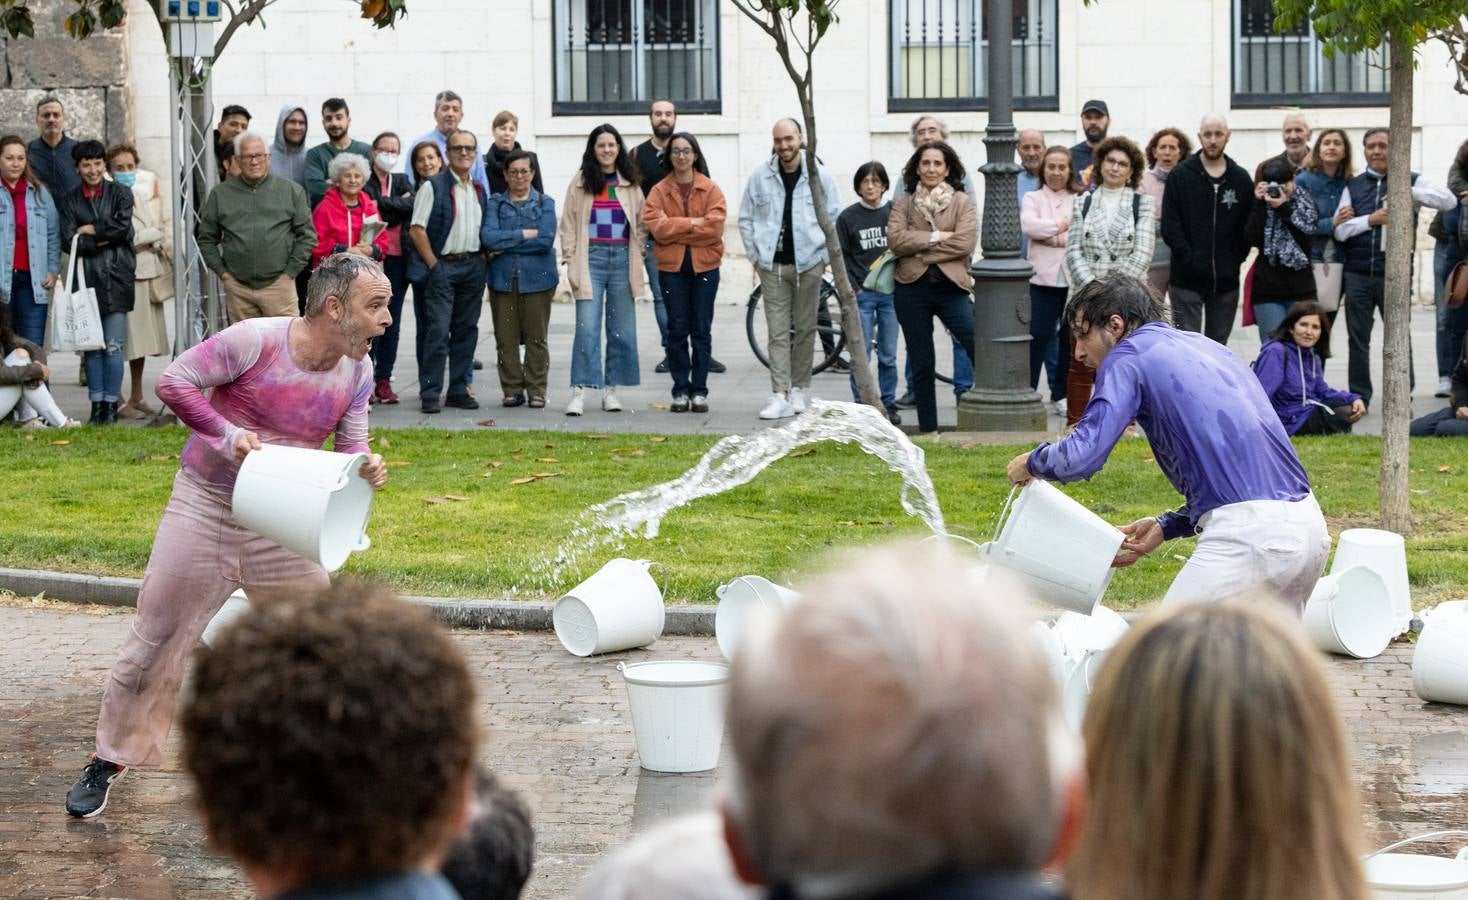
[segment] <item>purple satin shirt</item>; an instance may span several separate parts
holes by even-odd
[[[1029,455],[1028,468],[1033,476],[1062,483],[1085,479],[1098,472],[1133,418],[1143,427],[1160,469],[1186,500],[1185,506],[1158,517],[1166,539],[1194,534],[1200,516],[1223,505],[1256,500],[1298,501],[1309,495],[1309,480],[1278,417],[1253,372],[1231,351],[1200,334],[1180,331],[1160,322],[1144,325],[1117,343],[1098,368],[1093,395],[1073,433],[1059,441],[1042,443]]]

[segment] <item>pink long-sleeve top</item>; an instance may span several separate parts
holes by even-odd
[[[1072,211],[1074,194],[1067,191],[1055,191],[1044,185],[1039,189],[1025,193],[1021,203],[1021,226],[1023,233],[1029,237],[1029,259],[1035,273],[1030,280],[1034,285],[1062,287],[1067,285],[1065,263],[1065,248]],[[1055,244],[1046,243],[1054,238]]]
[[[234,442],[243,431],[253,431],[262,443],[319,449],[328,436],[335,434],[334,449],[339,452],[368,452],[368,405],[373,382],[370,362],[343,356],[332,369],[312,372],[297,365],[289,350],[288,335],[295,317],[248,319],[219,332],[176,358],[158,378],[156,394],[192,432],[180,456],[184,473],[228,502],[241,464],[234,457]]]

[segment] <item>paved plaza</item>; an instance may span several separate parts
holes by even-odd
[[[429,427],[459,430],[482,428],[481,422],[493,421],[493,427],[615,433],[626,432],[732,434],[769,426],[756,417],[771,391],[768,372],[753,355],[746,336],[745,319],[751,280],[743,262],[726,264],[712,331],[714,357],[728,366],[727,374],[709,376],[709,412],[670,413],[671,378],[652,371],[662,357],[652,303],[639,301],[637,308],[641,385],[617,390],[628,410],[615,414],[601,412],[599,392],[589,394],[584,417],[565,417],[575,313],[571,302],[556,302],[551,313],[549,395],[547,409],[503,408],[495,366],[496,350],[487,302],[481,316],[477,356],[487,368],[475,374],[474,390],[482,408],[471,412],[446,407],[440,415],[422,415],[418,398],[418,376],[413,353],[415,324],[408,301],[393,381],[402,404],[373,407],[371,422],[376,427]],[[1432,396],[1437,383],[1435,355],[1435,310],[1415,305],[1412,312],[1412,343],[1417,380],[1413,396],[1413,417],[1435,410],[1447,402]],[[84,420],[89,406],[85,388],[78,386],[77,363],[58,353],[52,361],[52,389],[66,413]],[[1346,332],[1342,316],[1331,338],[1335,355],[1326,363],[1326,378],[1333,387],[1346,389]],[[813,377],[812,395],[827,400],[851,400],[848,375],[826,372]],[[1257,328],[1236,326],[1229,345],[1245,361],[1253,360],[1259,348]],[[938,384],[939,428],[950,429],[956,424],[956,401],[950,385]],[[939,372],[952,373],[952,344],[935,320]],[[1378,321],[1373,342],[1373,382],[1380,398],[1382,390],[1381,369],[1382,327]],[[152,388],[168,357],[149,358],[145,371],[149,403],[156,404]],[[1356,427],[1356,433],[1380,434],[1381,415],[1378,402]],[[916,430],[917,412],[904,410],[904,426]],[[1054,431],[1063,426],[1063,418],[1052,413],[1048,425]],[[899,394],[905,389],[900,377],[906,351],[899,349]]]
[[[119,784],[107,812],[90,821],[68,819],[61,798],[90,751],[103,680],[132,619],[132,612],[82,607],[33,608],[0,606],[0,895],[9,898],[77,897],[160,898],[246,897],[249,892],[236,867],[207,850],[178,764],[176,735],[162,771],[133,772]],[[644,773],[638,766],[622,681],[615,664],[631,658],[719,658],[712,638],[661,639],[649,650],[589,658],[571,657],[548,633],[460,632],[456,635],[479,679],[482,717],[491,734],[482,759],[526,796],[534,813],[539,848],[528,898],[566,898],[601,854],[663,818],[706,804],[718,786],[720,773],[678,776]],[[1329,659],[1328,668],[1335,696],[1348,723],[1369,843],[1377,847],[1403,836],[1468,824],[1468,709],[1420,702],[1411,691],[1411,644],[1400,641],[1374,661]],[[1423,849],[1442,852],[1452,845],[1429,844]]]

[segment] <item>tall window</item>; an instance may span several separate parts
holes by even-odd
[[[673,99],[681,112],[716,113],[720,111],[718,71],[719,32],[716,0],[555,0],[553,26],[555,34],[555,97],[552,113],[566,115],[642,112],[653,99]]]
[[[987,25],[984,0],[890,0],[890,86],[889,111],[987,109]],[[1057,73],[1056,0],[1015,0],[1012,27],[1012,77],[1016,109],[1058,110]]]
[[[1283,32],[1276,31],[1272,0],[1233,0],[1233,107],[1289,105],[1296,106],[1386,106],[1390,104],[1389,55],[1387,48],[1350,55],[1338,54],[1333,58],[1326,57],[1309,21]]]

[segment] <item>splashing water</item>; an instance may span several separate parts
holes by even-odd
[[[716,443],[692,468],[674,480],[618,496],[589,508],[553,557],[532,564],[534,580],[547,590],[558,585],[561,573],[590,551],[614,542],[619,544],[640,530],[644,538],[656,538],[662,519],[671,511],[700,498],[719,494],[753,480],[759,473],[797,447],[826,440],[856,444],[865,452],[879,458],[902,478],[900,501],[905,512],[922,520],[935,534],[947,534],[936,494],[925,467],[924,453],[874,407],[847,402],[811,400],[808,411],[778,428],[766,429],[753,434],[730,436]]]

